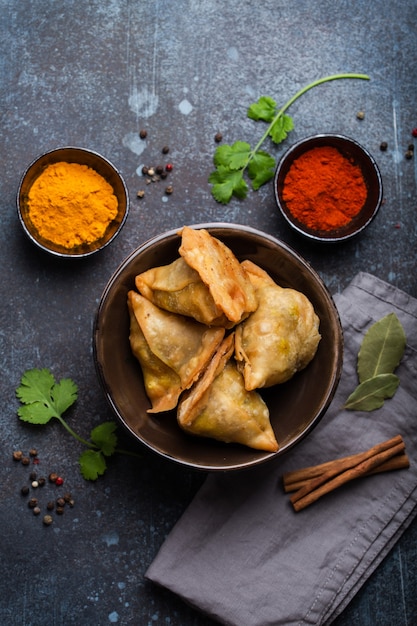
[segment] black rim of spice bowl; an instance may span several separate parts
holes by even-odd
[[[129,210],[129,199],[127,187],[122,176],[116,167],[106,158],[97,152],[86,148],[70,146],[56,148],[40,155],[28,165],[21,178],[17,193],[17,210],[20,223],[28,239],[42,250],[57,257],[64,258],[84,258],[96,253],[109,245],[120,232],[126,221]],[[91,244],[82,245],[70,250],[41,238],[31,223],[28,214],[28,193],[33,183],[47,166],[61,161],[86,165],[92,168],[106,180],[112,186],[118,201],[118,214],[108,227],[104,236]]]
[[[312,240],[331,243],[347,240],[361,233],[374,219],[382,203],[383,191],[382,179],[377,163],[371,154],[358,142],[344,135],[326,134],[318,134],[303,139],[293,145],[282,157],[277,166],[274,179],[274,191],[276,202],[281,214],[289,226],[298,233]],[[291,214],[282,197],[283,184],[288,171],[295,159],[314,148],[323,146],[329,146],[334,147],[345,156],[360,167],[367,187],[367,199],[361,211],[344,227],[331,231],[317,231],[309,228],[300,222]]]

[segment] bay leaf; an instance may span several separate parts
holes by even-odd
[[[394,313],[390,313],[371,326],[365,335],[358,354],[357,370],[360,383],[379,375],[393,373],[399,364],[404,353],[406,342],[406,338],[404,330],[398,318]]]
[[[348,398],[344,406],[344,409],[364,411],[371,411],[379,408],[384,404],[384,400],[393,397],[399,385],[400,381],[398,377],[392,373],[383,373],[372,377],[359,384],[354,391]]]

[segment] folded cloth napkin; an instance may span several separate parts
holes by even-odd
[[[360,273],[343,292],[335,297],[344,330],[345,344],[344,367],[338,390],[330,408],[315,430],[283,458],[244,472],[225,474],[210,474],[192,502],[168,537],[145,574],[147,578],[169,589],[222,624],[244,626],[330,624],[343,609],[385,556],[417,513],[417,440],[415,436],[417,388],[417,301],[398,289],[366,273]],[[388,472],[350,482],[296,514],[282,489],[282,473],[365,450],[398,434],[403,436],[411,465],[410,469]],[[357,384],[356,368],[358,351],[364,334],[371,324],[394,311],[402,323],[407,336],[406,352],[396,373],[401,382],[395,396],[376,411],[366,413],[341,410],[342,405]]]

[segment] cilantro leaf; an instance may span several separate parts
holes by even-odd
[[[252,182],[253,189],[256,190],[274,176],[275,159],[267,153],[263,151],[258,151],[248,165],[248,174]]]
[[[93,429],[90,434],[91,441],[98,447],[105,456],[111,456],[115,451],[117,444],[118,439],[115,433],[117,426],[115,422],[111,421],[102,423]]]
[[[268,96],[261,96],[256,103],[253,103],[249,108],[247,112],[247,116],[255,121],[262,120],[266,122],[272,122],[276,114],[276,106],[277,104],[274,99]]]
[[[245,198],[249,187],[243,178],[243,170],[231,170],[224,166],[219,166],[215,171],[210,174],[209,182],[213,184],[212,193],[215,199],[220,203],[227,204],[233,195],[241,199]]]
[[[82,476],[87,480],[96,480],[99,476],[104,474],[107,468],[105,458],[101,451],[91,450],[93,449],[88,449],[81,454],[79,458],[79,464]]]
[[[20,400],[23,406],[19,408],[18,413],[19,417],[24,421],[36,424],[45,424],[53,417],[61,417],[62,413],[74,403],[77,397],[77,387],[71,379],[63,379],[57,384],[51,372],[47,368],[41,369],[34,368],[25,372],[21,379],[21,383],[16,391],[16,395]]]
[[[278,144],[285,140],[289,132],[294,129],[294,125],[293,121],[291,117],[287,115],[284,115],[279,118],[276,121],[270,128],[269,135],[274,143]]]
[[[231,145],[225,144],[217,148],[214,155],[213,160],[216,167],[220,167],[223,166],[233,170],[238,170],[246,165],[250,155],[250,145],[245,142],[238,141]]]

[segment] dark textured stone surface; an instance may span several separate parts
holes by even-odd
[[[125,624],[203,626],[211,622],[163,590],[152,587],[142,575],[204,477],[147,455],[142,461],[120,455],[110,462],[107,475],[91,485],[81,478],[76,465],[80,447],[57,423],[39,429],[18,422],[14,392],[24,371],[31,367],[51,367],[56,377],[71,376],[79,386],[79,400],[67,418],[84,437],[102,420],[112,419],[97,380],[92,357],[91,338],[94,314],[105,283],[118,265],[141,241],[179,225],[209,221],[228,221],[249,224],[283,239],[312,263],[333,293],[341,290],[359,270],[369,271],[416,296],[416,161],[403,158],[417,122],[416,1],[299,1],[197,0],[94,0],[88,1],[0,0],[1,221],[0,242],[2,265],[0,320],[1,399],[0,446],[3,458],[0,541],[3,569],[0,586],[0,624],[15,625]],[[246,108],[261,95],[270,95],[282,104],[306,83],[323,76],[346,71],[368,73],[372,81],[338,81],[309,92],[290,109],[296,128],[284,144],[272,150],[278,158],[293,141],[316,132],[342,132],[362,143],[376,158],[383,177],[386,200],[374,222],[362,236],[343,245],[325,248],[305,242],[290,232],[276,214],[271,184],[245,199],[222,206],[213,201],[207,181],[218,130],[229,144],[240,138],[254,144],[260,136],[260,126],[246,118]],[[15,211],[15,194],[24,169],[40,152],[62,145],[78,145],[101,152],[121,170],[131,194],[131,211],[123,232],[112,246],[89,260],[65,264],[39,253],[22,234]],[[358,625],[399,626],[415,624],[417,612],[417,579],[415,571],[417,531],[415,522],[336,622],[338,626]],[[34,447],[39,448],[39,474],[55,470],[66,477],[65,489],[73,494],[76,505],[47,528],[30,512],[19,493],[29,471],[10,460],[13,449]],[[145,187],[140,166],[165,161],[160,149],[169,144],[174,194],[165,197],[163,182]],[[41,494],[44,500],[57,493],[47,484]],[[149,130],[146,141],[137,137],[141,127]],[[388,141],[388,151],[379,152],[380,141]],[[356,119],[357,110],[365,110],[365,120]],[[144,187],[146,196],[140,201],[135,194]]]

